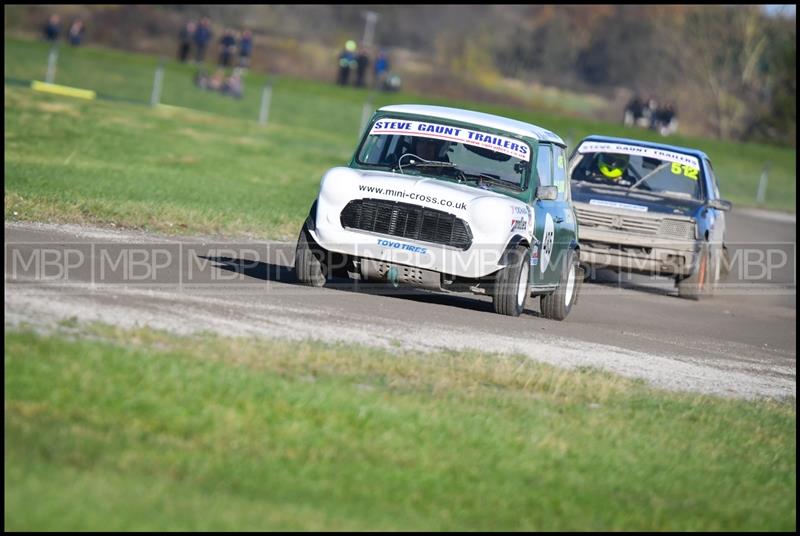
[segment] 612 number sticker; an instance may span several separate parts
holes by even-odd
[[[679,175],[683,175],[693,180],[698,180],[699,169],[694,167],[674,162],[671,165],[671,170],[673,174]]]

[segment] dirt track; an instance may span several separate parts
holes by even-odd
[[[595,367],[646,380],[661,387],[741,397],[794,397],[796,393],[796,350],[795,223],[764,215],[743,212],[730,214],[728,239],[739,262],[719,295],[706,302],[692,302],[676,298],[671,281],[639,277],[621,282],[610,273],[600,272],[596,281],[584,285],[579,303],[565,322],[549,321],[538,317],[538,301],[529,300],[529,310],[518,319],[493,314],[488,297],[409,290],[398,293],[345,285],[315,290],[295,284],[292,267],[294,244],[222,241],[203,238],[170,238],[133,232],[37,224],[5,223],[5,309],[7,325],[23,322],[43,326],[71,317],[129,326],[145,324],[180,333],[209,330],[225,334],[299,339],[308,337],[422,351],[471,348],[495,352],[518,352],[554,365]]]

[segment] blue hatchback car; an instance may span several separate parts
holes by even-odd
[[[680,297],[696,299],[712,295],[718,282],[724,279],[728,265],[725,241],[725,212],[731,210],[731,203],[721,198],[716,178],[709,157],[700,150],[638,140],[590,135],[578,144],[570,158],[569,172],[572,196],[578,221],[581,263],[590,268],[601,267],[621,271],[674,277]]]

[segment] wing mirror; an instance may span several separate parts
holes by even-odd
[[[716,209],[723,211],[730,211],[732,208],[732,203],[729,201],[721,199],[716,199],[714,200],[710,200],[707,204],[708,207]]]
[[[556,200],[558,197],[558,190],[556,186],[539,186],[536,190],[536,198],[539,200]]]

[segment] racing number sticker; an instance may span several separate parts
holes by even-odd
[[[680,175],[682,174],[687,177],[693,180],[698,180],[699,169],[694,167],[674,162],[671,165],[671,170],[673,174]]]
[[[542,242],[542,249],[540,261],[540,266],[542,275],[548,267],[554,243],[554,225],[552,217],[549,213],[546,216],[545,225]]]

